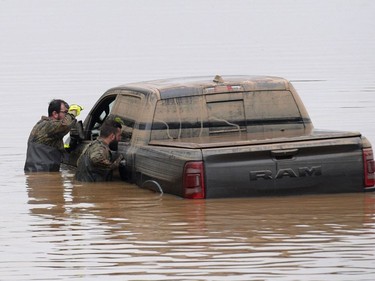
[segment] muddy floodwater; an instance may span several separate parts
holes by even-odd
[[[85,107],[78,119],[83,120],[100,95],[108,88],[129,82],[172,77],[225,74],[255,74],[281,76],[291,80],[301,97],[316,128],[359,131],[375,145],[375,1],[364,0],[352,1],[330,0],[325,1],[293,0],[268,1],[214,0],[202,1],[144,0],[134,1],[68,0],[64,1],[30,0],[2,0],[0,4],[0,121],[0,280],[257,280],[293,281],[306,280],[375,281],[375,193],[335,194],[204,200],[186,200],[170,195],[161,195],[121,181],[106,183],[81,183],[74,180],[74,169],[64,166],[59,173],[42,173],[25,175],[23,171],[27,139],[30,131],[41,115],[46,115],[48,103],[52,98],[62,98],[71,103],[77,103]]]

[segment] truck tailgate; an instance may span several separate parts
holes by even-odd
[[[314,193],[359,191],[363,183],[363,164],[360,138],[355,136],[350,138],[342,138],[322,140],[317,140],[238,147],[216,149],[212,148],[202,150],[205,165],[206,183],[206,198],[220,197],[262,195],[269,193],[279,194],[284,192],[303,193]]]

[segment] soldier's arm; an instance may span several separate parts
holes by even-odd
[[[110,160],[110,158],[109,151],[106,150],[102,148],[96,150],[91,153],[90,158],[94,166],[101,169],[110,169],[114,168],[112,166],[113,163]]]
[[[51,134],[57,134],[66,135],[70,130],[75,123],[76,121],[74,115],[67,113],[63,120],[58,120],[52,122],[52,123]]]

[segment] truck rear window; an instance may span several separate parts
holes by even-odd
[[[303,120],[301,116],[296,103],[292,95],[289,91],[259,91],[257,92],[227,93],[166,99],[158,101],[153,121],[151,137],[152,140],[187,138],[220,134],[260,132],[277,130],[296,129],[304,128]]]

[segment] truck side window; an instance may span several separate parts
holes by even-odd
[[[88,130],[90,133],[90,139],[92,140],[96,139],[99,135],[101,126],[104,121],[108,116],[109,115],[114,103],[116,97],[115,95],[107,98],[102,101],[96,108],[93,112],[91,121],[89,127],[88,125]]]
[[[155,113],[152,126],[151,140],[170,139],[174,139],[205,136],[208,136],[207,117],[207,107],[203,96],[195,96],[193,97],[184,97],[161,100],[157,102]]]
[[[122,119],[123,125],[121,137],[121,141],[126,143],[130,141],[132,137],[134,128],[136,124],[136,121],[140,119],[140,115],[142,111],[142,98],[135,93],[129,92],[122,92],[117,98],[111,112],[111,114]]]

